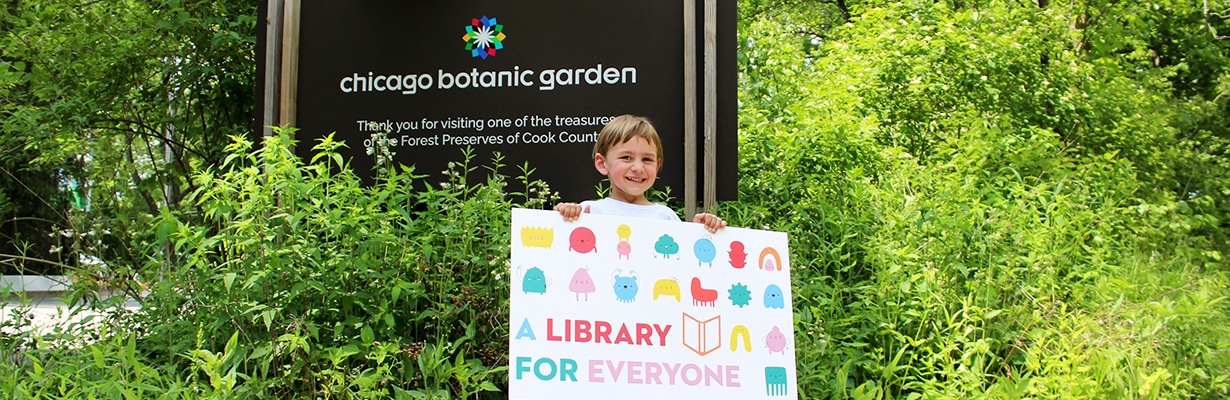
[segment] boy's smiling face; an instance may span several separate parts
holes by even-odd
[[[595,167],[599,172],[608,177],[612,185],[610,197],[627,203],[647,205],[651,203],[645,198],[645,192],[654,185],[661,162],[656,151],[656,146],[641,136],[636,136],[626,141],[615,145],[604,154],[598,154],[594,155]]]

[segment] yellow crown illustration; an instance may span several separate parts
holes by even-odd
[[[539,247],[549,249],[552,245],[554,236],[553,235],[553,229],[542,227],[527,227],[521,227],[521,240],[524,246],[529,247]]]

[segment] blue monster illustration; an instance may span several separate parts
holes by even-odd
[[[663,234],[655,244],[655,259],[658,254],[662,254],[665,258],[669,258],[670,255],[677,255],[679,252],[679,246],[670,235]]]
[[[785,301],[783,292],[779,286],[772,284],[765,289],[764,296],[764,304],[766,308],[770,308],[781,309],[785,308]]]
[[[619,301],[629,303],[634,301],[638,291],[637,277],[634,270],[630,275],[624,276],[618,275],[622,272],[620,270],[616,270],[613,277],[614,283],[613,287],[615,295]]]
[[[533,267],[526,271],[522,279],[522,289],[527,294],[532,292],[534,293],[545,294],[548,283],[545,275],[541,269],[537,267]]]
[[[787,370],[783,367],[765,367],[765,373],[766,395],[775,397],[788,395],[789,385],[787,377]]]
[[[716,254],[716,247],[710,239],[702,238],[696,241],[693,249],[698,261],[698,266],[700,266],[704,263],[708,263],[710,268],[712,266],[712,262],[715,258]]]

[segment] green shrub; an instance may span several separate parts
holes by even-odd
[[[503,382],[507,343],[509,211],[512,206],[541,207],[552,199],[544,184],[528,180],[529,170],[521,170],[528,193],[508,193],[498,156],[482,173],[470,156],[443,172],[449,179],[438,187],[424,185],[411,167],[385,165],[375,183],[366,187],[334,150],[342,145],[328,137],[314,147],[317,154],[307,166],[291,152],[288,132],[282,131],[259,150],[249,151],[251,144],[237,137],[221,170],[204,172],[195,178],[200,189],[188,197],[202,212],[199,224],[179,213],[166,212],[158,219],[158,237],[180,264],[152,286],[138,321],[150,358],[185,368],[210,356],[195,349],[217,349],[236,334],[238,339],[222,365],[242,382],[236,392],[259,397],[314,393],[328,397],[384,397],[394,393],[433,396],[442,392],[470,398],[476,392],[495,391]]]
[[[740,201],[719,208],[732,225],[783,230],[791,235],[800,393],[806,398],[967,398],[971,397],[1218,398],[1230,395],[1230,330],[1225,323],[1227,290],[1217,195],[1170,189],[1174,173],[1219,169],[1223,159],[1163,146],[1177,136],[1176,125],[1195,124],[1178,116],[1173,101],[1157,95],[1167,84],[1149,75],[1129,76],[1104,60],[1090,62],[1056,51],[1050,65],[1039,64],[1038,52],[1054,51],[1054,15],[1018,9],[953,10],[943,3],[901,3],[862,11],[858,21],[825,32],[824,41],[798,47],[796,27],[767,20],[750,23],[741,40]],[[1208,177],[1198,184],[1222,185],[1222,179]]]
[[[152,280],[137,312],[96,325],[76,325],[62,332],[67,338],[94,338],[71,345],[44,342],[48,337],[34,334],[5,338],[3,355],[22,361],[4,371],[12,391],[26,397],[182,397],[256,398],[313,396],[327,398],[441,398],[495,395],[506,380],[509,221],[511,207],[544,207],[555,200],[544,183],[531,180],[528,166],[519,171],[526,193],[508,193],[499,155],[484,169],[472,164],[472,153],[443,173],[449,178],[437,188],[423,184],[412,168],[385,166],[374,183],[366,186],[333,150],[342,145],[329,137],[316,145],[317,156],[308,165],[291,153],[290,131],[280,130],[256,151],[251,143],[236,137],[224,164],[194,177],[198,190],[188,197],[194,212],[164,210],[151,228],[150,263],[139,269],[142,282]],[[103,310],[106,304],[81,303]]]

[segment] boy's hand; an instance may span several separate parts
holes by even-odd
[[[564,218],[565,222],[574,222],[580,217],[581,213],[590,213],[590,205],[583,206],[576,203],[560,203],[555,206],[555,208]]]
[[[715,233],[718,230],[727,226],[726,222],[722,219],[715,215],[706,213],[697,213],[693,218],[694,223],[695,222],[704,224],[706,229],[711,233]]]

